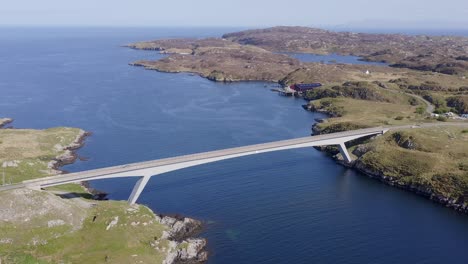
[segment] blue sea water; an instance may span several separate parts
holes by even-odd
[[[188,74],[166,74],[127,65],[136,59],[157,59],[162,56],[154,52],[128,49],[120,46],[135,41],[171,37],[195,37],[218,36],[233,29],[69,28],[0,28],[0,115],[15,118],[14,126],[20,128],[45,128],[57,126],[72,126],[82,128],[93,133],[78,154],[90,159],[64,167],[70,171],[76,171],[276,140],[307,136],[315,118],[323,116],[301,110],[302,100],[283,97],[269,91],[271,84],[251,82],[226,84],[213,82]],[[244,157],[185,169],[153,177],[138,201],[159,213],[187,215],[205,222],[205,231],[200,235],[207,238],[211,263],[467,263],[466,251],[468,244],[468,217],[415,195],[386,185],[338,165],[322,153],[312,149],[300,149]],[[94,181],[93,186],[108,192],[111,199],[127,200],[135,178]]]

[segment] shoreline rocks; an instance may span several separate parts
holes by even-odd
[[[163,263],[164,264],[192,264],[205,263],[208,257],[208,253],[205,249],[207,242],[205,238],[193,238],[193,236],[199,233],[202,228],[202,224],[200,221],[185,217],[176,217],[156,215],[156,220],[170,229],[163,232],[162,238],[171,240],[170,249]]]
[[[67,172],[59,169],[62,167],[74,163],[78,157],[76,151],[83,146],[86,138],[92,133],[81,130],[73,142],[67,146],[61,148],[60,150],[65,150],[64,153],[56,157],[48,163],[48,168],[52,174],[62,174]]]
[[[443,196],[444,195],[437,194],[431,189],[421,185],[417,184],[407,184],[400,182],[396,179],[392,177],[385,176],[382,172],[377,171],[373,171],[368,168],[359,162],[354,162],[350,167],[366,175],[371,178],[376,179],[388,185],[412,192],[416,194],[427,198],[432,201],[444,206],[465,214],[468,214],[468,208],[465,204],[460,204],[456,199]]]
[[[5,119],[0,119],[0,129],[3,128],[4,128],[4,126],[13,122],[14,120],[10,118],[3,118]]]

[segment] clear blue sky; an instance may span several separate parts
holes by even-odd
[[[44,25],[67,26],[176,26],[238,26],[257,27],[279,25],[332,26],[393,27],[452,27],[468,29],[468,0],[281,0],[129,0],[1,0],[0,11],[0,25],[33,25],[40,26]]]

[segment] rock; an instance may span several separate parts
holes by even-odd
[[[0,128],[2,128],[6,125],[13,122],[13,119],[9,118],[2,118],[4,119],[0,119]]]
[[[109,229],[114,227],[118,224],[119,218],[117,215],[109,224],[106,228],[106,230],[110,230]]]
[[[10,238],[1,238],[0,240],[0,244],[12,244],[13,242],[14,241]]]
[[[15,160],[11,161],[4,161],[2,165],[2,167],[18,167],[18,166],[20,162],[19,160]]]
[[[175,218],[164,216],[161,223],[169,226],[170,228],[169,233],[169,237],[177,241],[180,241],[187,237],[189,237],[200,231],[201,227],[201,222],[190,218],[183,218],[182,220],[178,220]]]
[[[61,220],[62,219],[58,219],[56,220],[52,220],[48,221],[47,225],[48,225],[49,228],[59,226],[61,226],[65,224],[65,221]]]
[[[174,249],[179,245],[179,248],[168,253],[167,257],[163,262],[163,264],[175,264],[173,263],[182,264],[203,263],[207,260],[208,254],[204,249],[206,245],[206,239],[188,239],[180,243],[177,243],[174,245],[169,244],[171,248]]]
[[[402,147],[408,149],[413,150],[417,148],[417,144],[411,139],[413,138],[410,138],[408,139],[401,144]]]
[[[362,156],[369,151],[370,151],[370,150],[367,145],[358,145],[360,146],[356,147],[352,153],[358,157],[361,157]]]
[[[206,245],[206,241],[203,239],[188,239],[187,242],[188,242],[188,246],[186,250],[186,255],[182,255],[182,259],[197,259],[200,261],[205,261],[207,260],[207,256],[206,252],[202,252]]]
[[[208,254],[205,250],[206,240],[198,238],[187,238],[194,235],[201,230],[201,222],[190,218],[180,218],[156,215],[155,221],[168,226],[169,230],[163,232],[161,238],[173,240],[169,242],[169,251],[167,254],[166,258],[163,262],[164,264],[185,263],[189,264],[194,263],[204,263],[207,259]],[[155,248],[160,250],[157,244],[155,242]]]
[[[328,121],[328,119],[322,118],[315,118],[314,120],[318,123],[327,123]]]

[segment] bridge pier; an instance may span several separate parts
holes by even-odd
[[[352,162],[351,156],[349,154],[346,147],[344,142],[343,142],[338,145],[339,147],[340,152],[344,160],[348,163]]]
[[[128,203],[131,205],[135,204],[140,195],[151,177],[151,175],[144,175],[146,176],[142,176],[136,183],[128,200]]]

